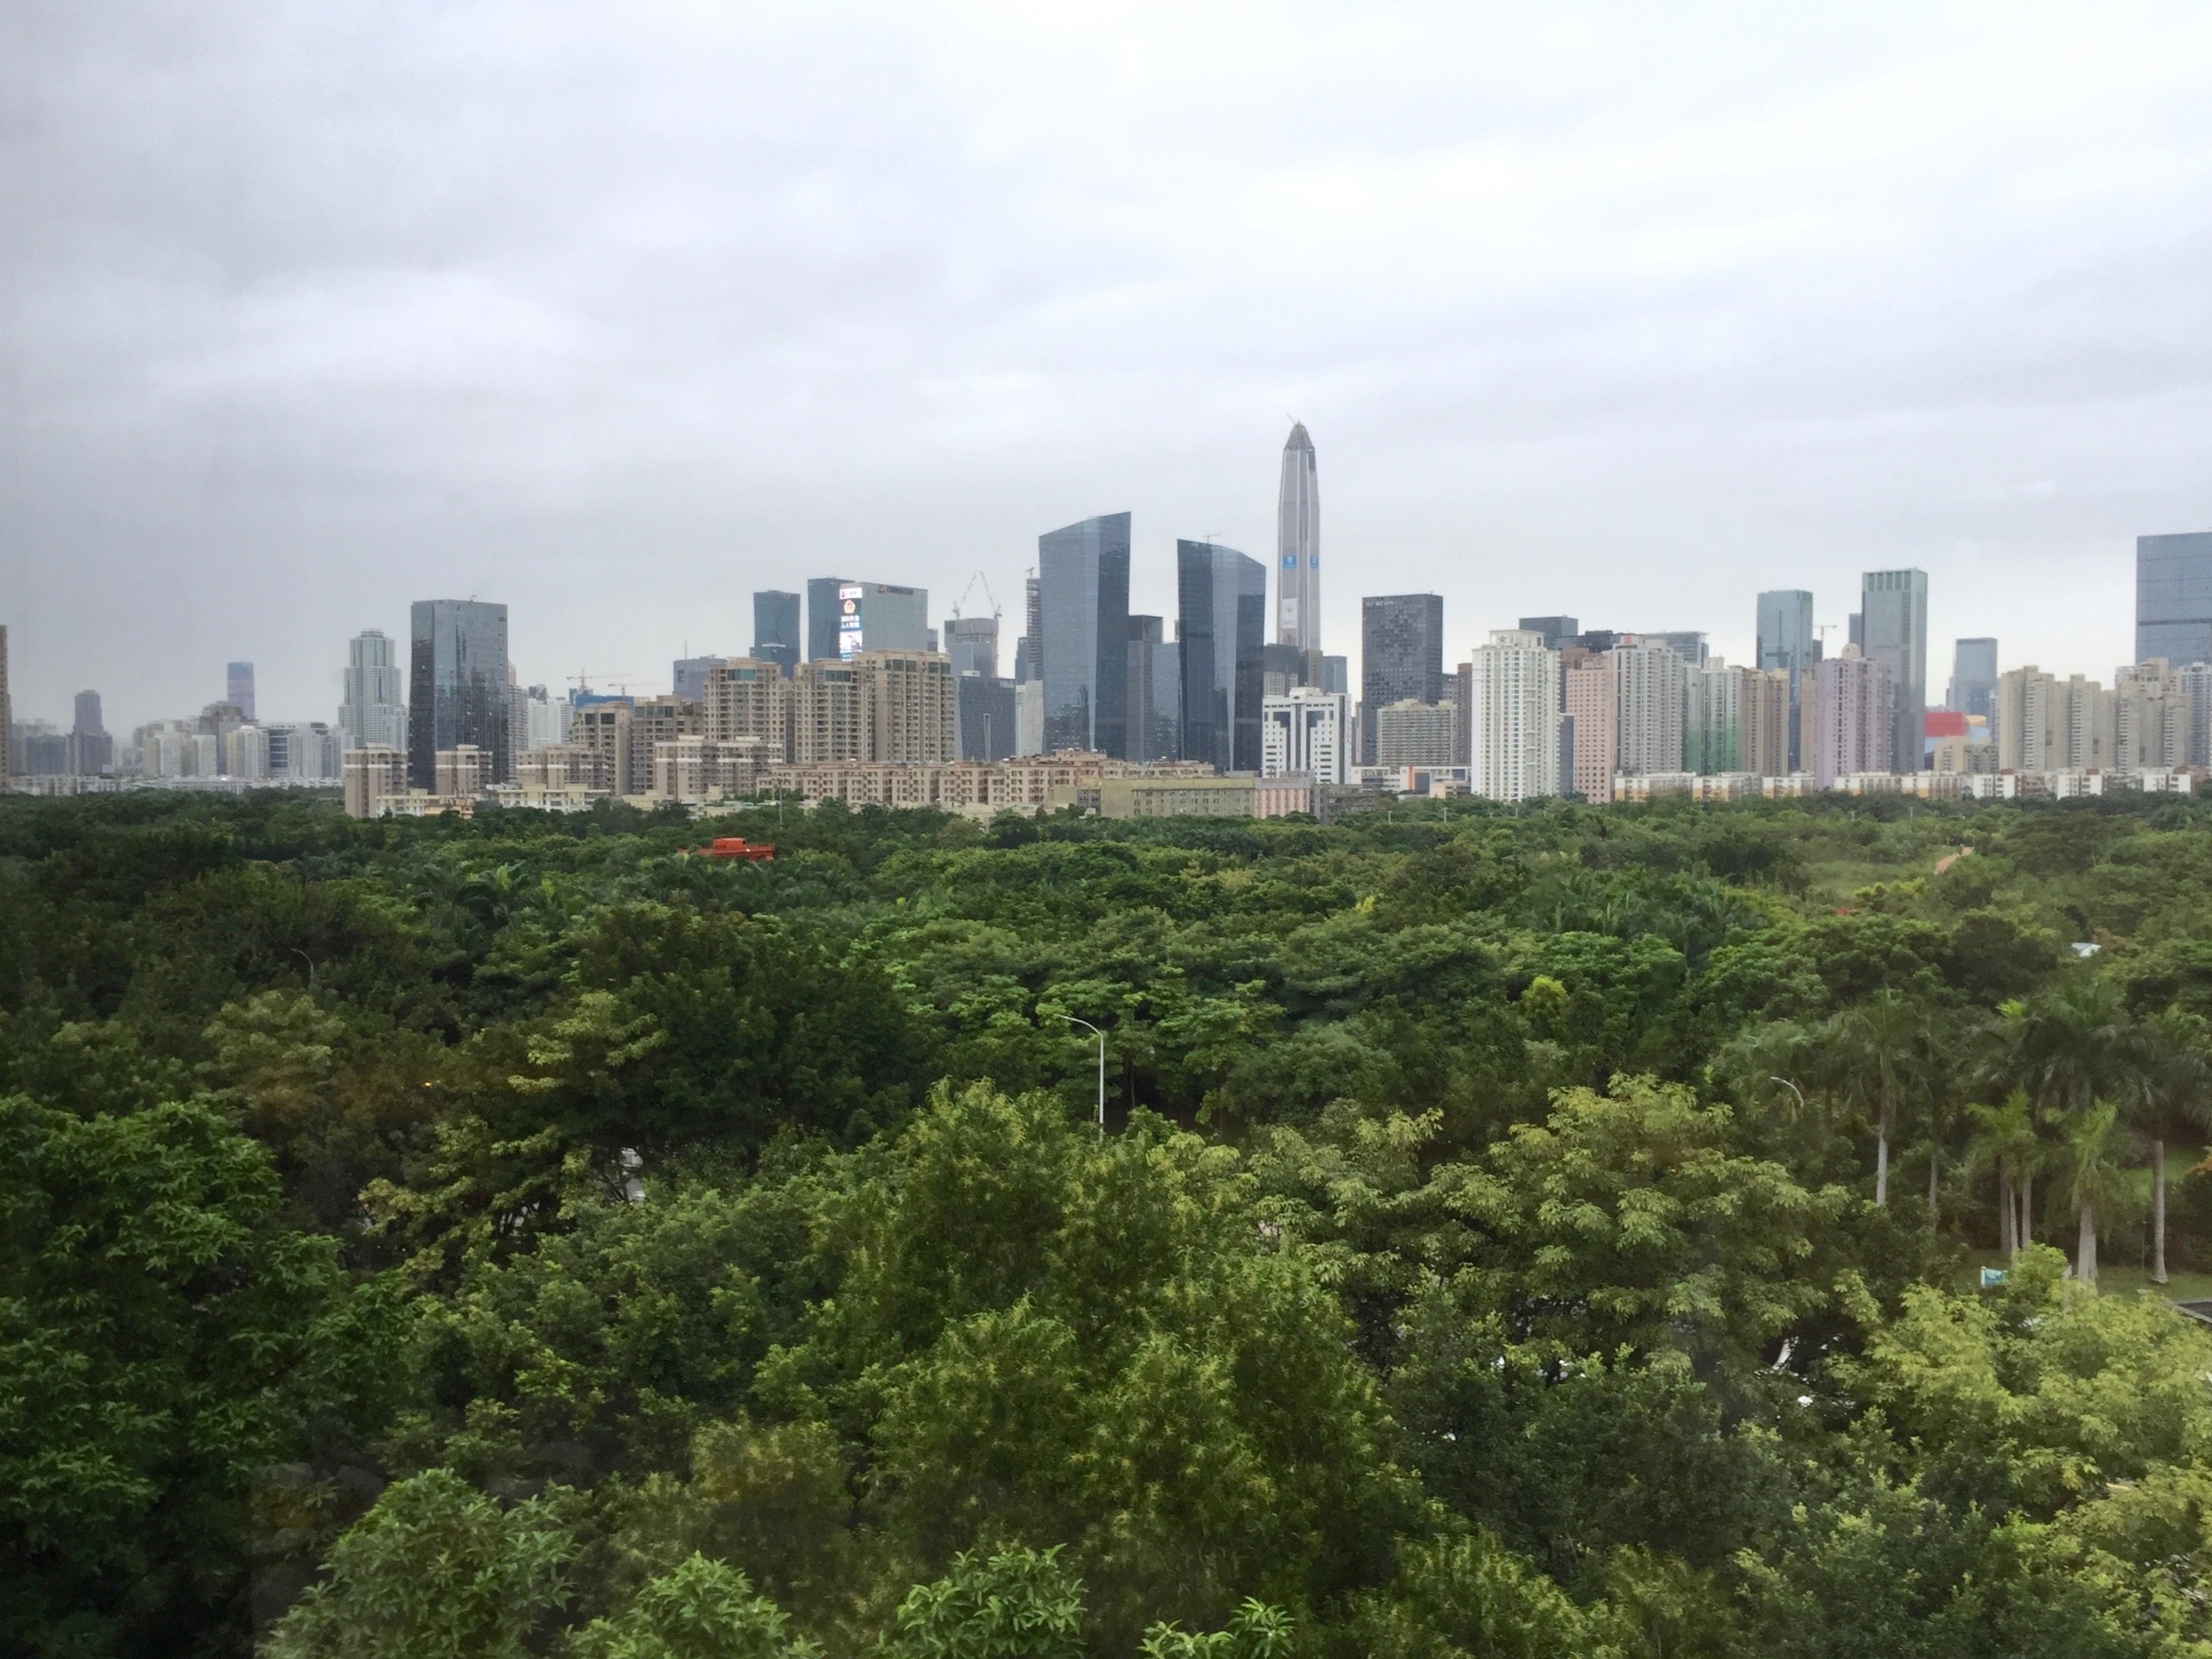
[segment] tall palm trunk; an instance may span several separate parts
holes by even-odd
[[[1875,1202],[1878,1207],[1886,1208],[1888,1180],[1888,1114],[1886,1107],[1878,1118],[1878,1157]]]
[[[2023,1249],[2033,1240],[2032,1173],[2024,1175],[2020,1188],[2018,1230],[2016,1236],[2016,1249]]]
[[[2095,1284],[2098,1277],[2097,1240],[2093,1208],[2091,1203],[2085,1202],[2080,1206],[2076,1272],[2077,1279],[2086,1283]]]
[[[1929,1225],[1932,1232],[1936,1231],[1938,1211],[1940,1163],[1940,1149],[1932,1144],[1928,1195]]]
[[[2016,1214],[2015,1210],[2014,1189],[2004,1160],[2001,1157],[1995,1162],[1999,1193],[2001,1251],[2008,1259],[2017,1253]]]
[[[2153,1198],[2154,1243],[2151,1281],[2162,1286],[2168,1282],[2166,1262],[2166,1164],[2163,1139],[2154,1139],[2152,1144],[2154,1165]]]

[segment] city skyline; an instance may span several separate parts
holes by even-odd
[[[1931,639],[1994,634],[2023,658],[2102,669],[2131,654],[2127,559],[2135,536],[2206,527],[2201,440],[2212,403],[2201,268],[2212,184],[2202,167],[2212,20],[2198,10],[2032,15],[1999,32],[1966,15],[1809,16],[1420,14],[1384,8],[1290,32],[1256,56],[1244,28],[1067,13],[1025,20],[884,12],[863,56],[833,19],[792,16],[765,53],[743,16],[545,17],[524,55],[477,0],[358,39],[310,9],[145,18],[127,1],[52,24],[0,19],[0,48],[40,95],[39,117],[0,135],[18,205],[3,230],[14,282],[0,425],[0,613],[13,628],[18,705],[59,720],[77,688],[99,685],[117,728],[205,703],[226,660],[253,660],[261,708],[284,715],[334,708],[341,642],[371,626],[398,637],[411,594],[496,595],[514,606],[522,677],[639,680],[673,657],[747,649],[747,595],[810,566],[956,593],[979,565],[1015,590],[1038,530],[1113,503],[1141,525],[1132,610],[1171,610],[1171,533],[1273,548],[1279,447],[1294,416],[1325,453],[1329,503],[1324,641],[1355,637],[1361,590],[1438,591],[1449,607],[1455,657],[1517,616],[1596,606],[1650,628],[1703,627],[1731,660],[1749,660],[1748,619],[1683,599],[1801,587],[1839,623],[1865,568],[1926,569]],[[302,108],[287,89],[326,63],[348,96]],[[1055,88],[1094,89],[1082,135],[1052,117]],[[139,44],[165,41],[160,96],[144,96]]]

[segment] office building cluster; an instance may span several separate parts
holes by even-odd
[[[573,809],[605,797],[691,803],[766,795],[978,812],[1082,803],[1103,811],[1334,811],[1389,795],[1468,793],[1508,803],[1571,795],[1590,801],[1841,790],[1993,795],[2098,793],[2109,785],[2186,790],[2212,765],[2212,532],[2141,536],[2137,546],[2137,657],[2110,683],[2001,664],[1996,639],[1959,638],[1942,704],[1930,704],[1927,574],[1915,568],[1866,572],[1839,641],[1817,625],[1810,591],[1778,588],[1756,596],[1754,660],[1734,664],[1710,652],[1701,631],[1611,631],[1553,614],[1497,628],[1448,669],[1444,601],[1434,592],[1363,596],[1356,688],[1348,657],[1323,649],[1318,463],[1310,434],[1296,423],[1280,453],[1271,603],[1269,564],[1208,537],[1173,541],[1174,618],[1131,612],[1132,515],[1102,514],[1041,534],[1007,664],[997,606],[931,624],[926,588],[835,575],[755,594],[749,650],[677,658],[666,693],[521,685],[512,663],[506,605],[473,599],[415,602],[403,641],[368,628],[347,644],[335,722],[261,719],[251,662],[228,663],[220,701],[111,739],[95,690],[78,694],[70,729],[13,717],[0,626],[0,726],[14,787],[56,794],[140,784],[215,788],[342,784],[349,810],[366,815],[471,810],[478,802]]]

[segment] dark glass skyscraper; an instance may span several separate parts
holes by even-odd
[[[1361,722],[1362,764],[1374,764],[1377,712],[1387,703],[1408,699],[1432,705],[1443,701],[1442,599],[1434,593],[1363,597],[1363,602]]]
[[[411,605],[408,767],[411,787],[435,789],[437,751],[472,743],[492,756],[491,781],[504,782],[513,779],[513,757],[509,715],[510,682],[507,606],[487,602],[447,600],[416,602]]]
[[[1039,589],[1043,660],[1044,746],[1047,753],[1063,749],[1087,749],[1122,758],[1128,754],[1126,680],[1131,514],[1101,515],[1041,535],[1039,540]]]
[[[1222,772],[1259,770],[1263,688],[1266,602],[1266,567],[1238,550],[1208,542],[1179,540],[1177,544],[1181,687],[1182,758],[1211,763]]]
[[[753,594],[754,636],[750,653],[756,660],[777,663],[786,679],[793,675],[800,660],[802,640],[801,595],[795,593],[764,589]]]
[[[2177,666],[2212,661],[2212,532],[2143,535],[2138,538],[2135,658],[2139,663],[2160,657]]]
[[[1756,635],[1757,667],[1762,670],[1783,670],[1790,673],[1787,761],[1791,772],[1810,769],[1802,752],[1801,712],[1813,667],[1819,658],[1814,619],[1814,595],[1808,590],[1773,590],[1758,595]]]
[[[1130,617],[1128,685],[1129,758],[1139,761],[1180,759],[1181,727],[1180,653],[1177,644],[1165,639],[1163,618],[1140,615]]]
[[[840,609],[839,591],[853,579],[832,576],[808,580],[806,586],[806,660],[837,659],[841,655],[839,641]]]
[[[230,662],[227,669],[227,701],[240,710],[249,722],[256,719],[255,675],[253,664],[250,662]]]
[[[1868,572],[1863,576],[1861,645],[1864,655],[1888,665],[1893,693],[1893,769],[1902,773],[1922,770],[1926,705],[1926,632],[1927,577],[1922,570]]]

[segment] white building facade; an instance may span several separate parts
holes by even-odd
[[[1468,726],[1471,743],[1470,792],[1494,800],[1515,802],[1555,795],[1560,792],[1561,667],[1558,652],[1545,649],[1541,634],[1504,629],[1493,631],[1488,642],[1474,651]]]
[[[1261,773],[1263,778],[1308,774],[1317,783],[1341,784],[1347,781],[1352,727],[1348,695],[1299,686],[1285,695],[1263,699]]]

